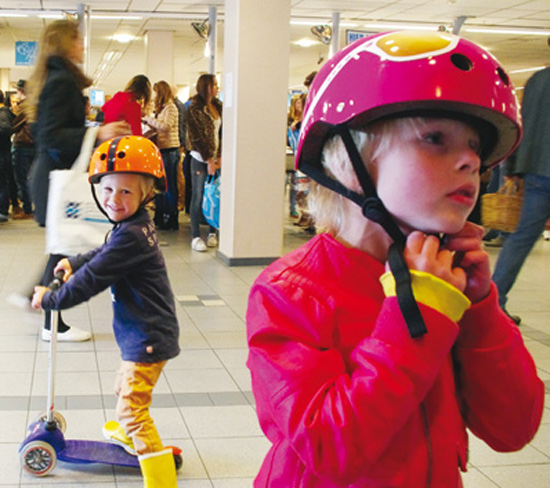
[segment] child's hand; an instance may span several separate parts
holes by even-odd
[[[41,307],[42,299],[45,293],[49,290],[47,287],[41,286],[36,286],[34,289],[34,293],[33,295],[31,304],[34,309],[40,309]]]
[[[483,299],[489,294],[490,290],[491,275],[489,257],[482,245],[483,228],[467,221],[464,228],[456,234],[445,236],[444,244],[444,248],[455,253],[454,265],[464,270],[467,280],[466,287],[464,293],[475,304]]]
[[[408,268],[429,273],[447,282],[459,290],[464,293],[467,285],[467,279],[465,271],[460,267],[454,267],[454,254],[448,249],[442,249],[438,238],[434,236],[425,234],[419,231],[414,231],[408,236],[404,253]]]
[[[72,268],[68,259],[64,258],[59,261],[54,269],[54,275],[62,271],[64,272],[63,277],[63,282],[66,282],[72,274]]]

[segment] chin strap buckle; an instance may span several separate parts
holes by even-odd
[[[387,211],[381,201],[376,197],[367,197],[362,203],[361,207],[363,215],[368,219],[377,223],[381,225],[388,221],[388,215]]]

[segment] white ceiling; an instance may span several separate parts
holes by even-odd
[[[550,65],[550,48],[547,41],[550,30],[550,0],[291,0],[291,34],[289,87],[301,85],[305,75],[319,67],[328,54],[329,46],[320,42],[306,49],[293,44],[296,40],[304,38],[315,39],[310,31],[312,24],[330,24],[333,12],[339,12],[341,46],[345,41],[345,30],[350,29],[374,32],[389,29],[372,27],[374,22],[399,23],[405,27],[412,22],[435,26],[442,25],[450,27],[458,16],[468,16],[460,34],[485,46],[504,64],[516,86],[522,86],[532,72],[513,74],[515,70]],[[174,34],[174,81],[178,86],[192,85],[200,73],[208,69],[207,59],[203,56],[205,43],[191,27],[191,21],[204,21],[208,16],[209,6],[216,6],[218,19],[217,52],[217,70],[221,71],[223,64],[223,52],[224,0],[91,0],[87,2],[72,0],[2,0],[0,10],[0,68],[11,68],[11,80],[28,76],[29,68],[14,67],[14,41],[38,41],[40,32],[48,20],[37,17],[37,13],[76,11],[80,2],[90,7],[93,15],[134,13],[142,15],[140,20],[92,19],[88,75],[94,75],[106,53],[118,50],[120,57],[108,74],[101,79],[99,87],[110,93],[120,90],[132,75],[145,72],[144,35],[147,30],[172,30]],[[491,34],[472,33],[467,30],[474,27],[516,28],[546,31],[548,35]],[[114,33],[134,34],[138,38],[124,45],[111,39]],[[15,11],[27,13],[28,17],[16,18],[2,16]]]

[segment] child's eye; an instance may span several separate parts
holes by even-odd
[[[423,140],[427,142],[432,144],[441,145],[443,142],[443,135],[442,133],[438,131],[433,131],[435,132],[429,132],[423,135]]]
[[[480,155],[482,150],[481,146],[481,142],[478,140],[470,140],[469,143],[470,148],[479,155]]]

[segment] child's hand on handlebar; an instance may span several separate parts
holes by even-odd
[[[64,258],[59,261],[54,269],[54,275],[57,275],[58,273],[63,272],[63,282],[65,282],[69,279],[72,274],[72,268],[68,259]]]
[[[45,293],[50,290],[46,287],[42,286],[36,286],[34,289],[34,293],[33,295],[31,304],[34,309],[41,309],[42,299]]]

